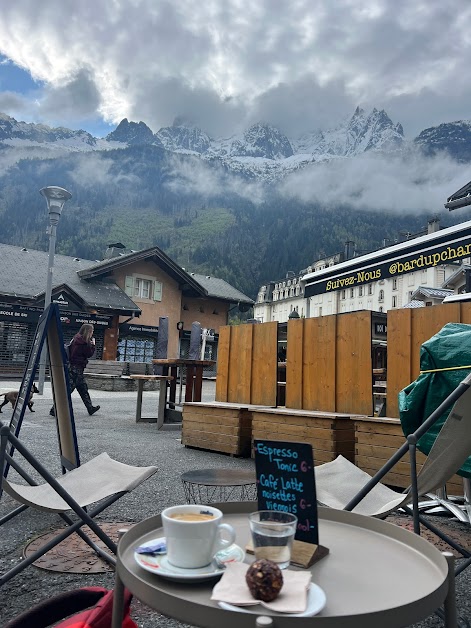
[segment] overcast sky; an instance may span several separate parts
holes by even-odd
[[[355,106],[384,108],[394,122],[402,123],[406,137],[412,138],[423,129],[447,121],[471,118],[471,83],[466,80],[471,66],[471,0],[199,0],[17,0],[0,4],[0,111],[22,120],[85,129],[99,136],[111,131],[122,118],[146,122],[154,132],[172,123],[176,116],[184,116],[214,136],[227,136],[258,120],[272,123],[293,138],[304,131],[329,128],[353,113]]]

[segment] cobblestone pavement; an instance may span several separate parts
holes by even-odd
[[[112,457],[125,463],[144,466],[155,464],[160,469],[153,477],[105,511],[102,521],[136,522],[160,512],[164,507],[184,502],[184,493],[180,477],[183,472],[200,468],[232,468],[253,469],[253,461],[182,447],[179,431],[157,431],[152,423],[135,423],[136,392],[110,392],[90,390],[93,403],[101,406],[100,411],[90,418],[76,392],[72,394],[81,459],[82,463],[105,451]],[[0,601],[0,626],[41,600],[81,586],[98,586],[113,587],[114,577],[112,573],[90,574],[70,574],[47,571],[31,566],[1,588]],[[46,383],[44,396],[35,395],[35,414],[27,410],[21,431],[21,437],[39,459],[54,473],[59,474],[60,470],[55,422],[48,414],[51,404],[51,387]],[[0,570],[4,569],[20,560],[25,544],[39,534],[56,526],[57,519],[49,515],[30,510],[1,527],[1,541]],[[133,616],[139,627],[148,628],[182,626],[178,622],[162,616],[135,600],[133,604]],[[466,572],[457,580],[458,604],[461,615],[471,617],[471,605],[469,591],[469,576]],[[143,416],[155,414],[159,392],[144,392]],[[203,400],[210,401],[214,399],[215,381],[204,381]],[[443,625],[435,615],[415,626],[422,628]],[[12,502],[5,494],[0,503],[0,516],[11,510]],[[19,388],[19,382],[0,381],[0,392]],[[1,419],[8,420],[10,415],[5,406]]]

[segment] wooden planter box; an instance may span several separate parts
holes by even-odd
[[[250,456],[251,448],[252,413],[248,407],[241,407],[237,404],[215,403],[205,403],[186,402],[183,407],[182,444],[186,446],[199,448],[240,456]]]
[[[354,424],[349,415],[335,413],[278,408],[274,409],[259,409],[253,409],[252,418],[252,433],[253,439],[258,439],[303,442],[311,444],[313,449],[315,465],[332,461],[340,454],[353,462],[354,458]]]
[[[355,465],[371,475],[375,474],[389,459],[405,441],[399,418],[355,417],[353,422],[355,427]],[[382,483],[404,489],[410,486],[410,467],[407,453],[402,460],[395,465],[394,469],[383,478]],[[463,489],[462,478],[455,475],[447,485],[447,489],[450,495],[463,495]],[[417,456],[418,469],[427,457],[418,451]]]

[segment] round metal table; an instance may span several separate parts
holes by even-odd
[[[123,536],[118,547],[116,571],[115,602],[112,628],[121,627],[123,588],[127,587],[137,598],[160,613],[186,623],[207,628],[252,628],[256,625],[280,628],[301,628],[315,625],[320,628],[378,628],[395,628],[412,624],[429,615],[446,600],[450,614],[454,609],[453,586],[447,595],[453,572],[446,559],[434,546],[415,534],[389,523],[377,519],[339,510],[319,508],[319,531],[321,543],[330,549],[329,555],[311,567],[313,581],[326,592],[327,603],[322,612],[315,617],[293,618],[288,615],[277,614],[274,622],[271,612],[258,605],[255,612],[245,613],[223,610],[210,598],[214,582],[182,583],[165,579],[142,569],[134,560],[134,547],[163,535],[160,516],[155,516],[136,525]],[[250,536],[247,514],[253,510],[253,503],[228,503],[217,506],[225,513],[224,520],[235,527],[238,545],[244,547]],[[254,558],[246,556],[247,564]]]
[[[201,504],[218,503],[233,501],[243,502],[248,501],[254,501],[257,499],[256,482],[256,475],[254,470],[234,469],[204,469],[185,472],[181,477],[187,503],[197,503]]]

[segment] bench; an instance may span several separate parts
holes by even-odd
[[[90,360],[87,365],[84,372],[89,388],[97,390],[116,391],[137,391],[137,382],[131,377],[134,375],[141,375],[145,376],[147,371],[152,366],[145,363],[139,363],[99,360]],[[158,382],[149,380],[146,384],[146,390],[159,390],[159,386]]]
[[[95,360],[90,360],[84,370],[84,375],[100,375],[106,377],[121,377],[124,373],[127,363],[115,361]]]

